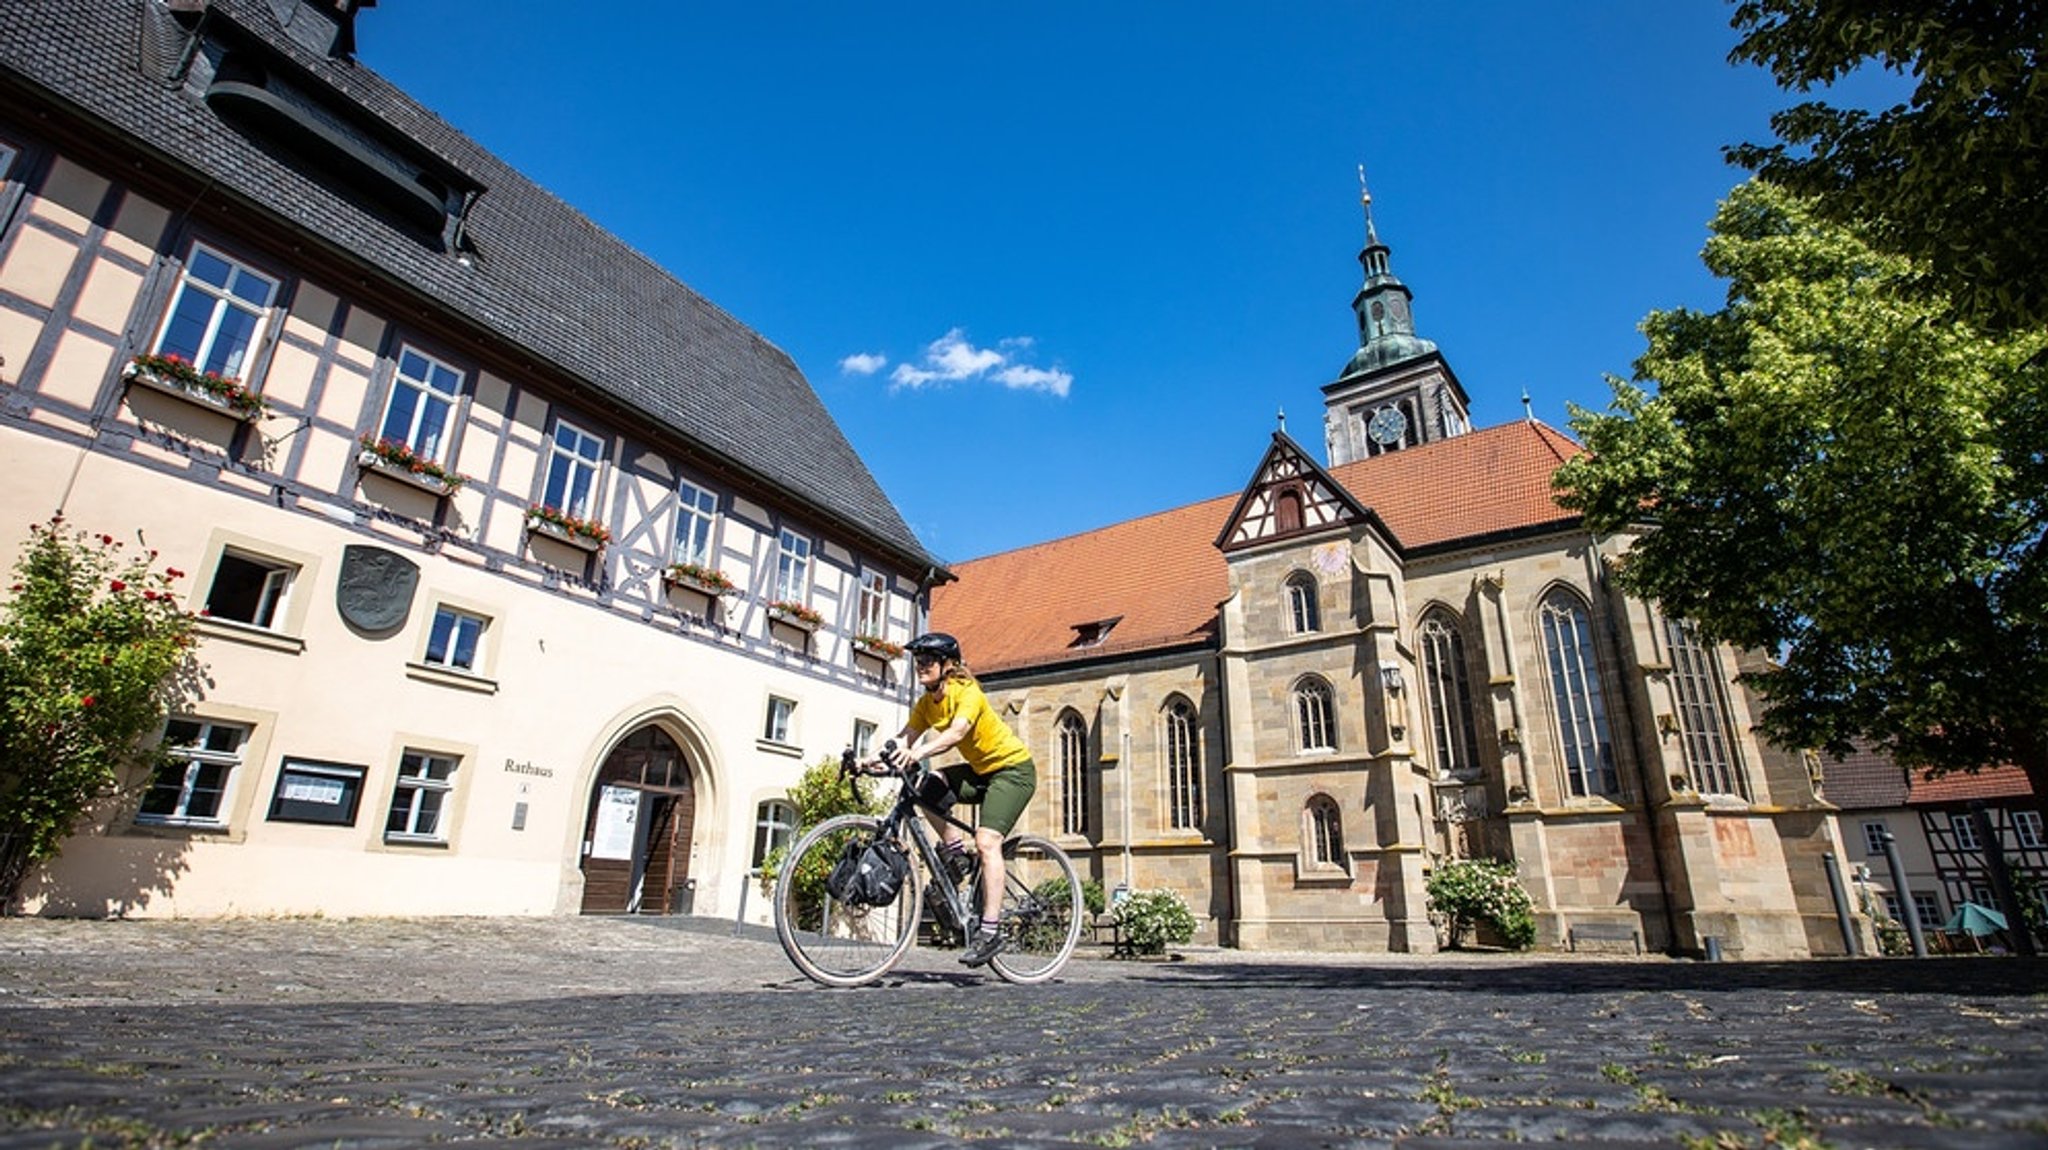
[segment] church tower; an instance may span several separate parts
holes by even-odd
[[[1361,166],[1361,202],[1365,213],[1366,245],[1359,255],[1365,278],[1353,301],[1360,335],[1360,346],[1334,382],[1324,385],[1327,459],[1331,466],[1461,434],[1470,430],[1469,399],[1433,341],[1417,337],[1410,302],[1413,294],[1390,270],[1390,250],[1377,236]]]

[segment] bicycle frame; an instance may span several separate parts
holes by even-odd
[[[953,816],[949,810],[925,801],[919,794],[921,780],[938,774],[919,762],[909,767],[873,777],[896,778],[901,783],[894,806],[882,818],[881,831],[901,839],[907,836],[915,848],[914,853],[924,867],[926,881],[921,886],[926,890],[937,889],[954,917],[950,928],[962,931],[981,914],[979,856],[971,873],[975,881],[963,888],[973,898],[971,905],[963,895],[964,890],[954,884],[940,854],[940,840],[920,811],[930,812],[946,823],[967,833],[971,844],[976,827]],[[859,773],[850,769],[851,750],[844,755],[841,769],[849,774],[849,784],[859,805],[865,806],[858,788]]]

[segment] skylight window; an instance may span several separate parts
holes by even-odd
[[[1121,620],[1121,616],[1074,625],[1076,637],[1069,647],[1077,649],[1089,648],[1101,645],[1107,638],[1112,630]]]

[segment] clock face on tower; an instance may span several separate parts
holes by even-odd
[[[1403,412],[1396,407],[1388,406],[1375,411],[1367,426],[1367,432],[1373,441],[1384,446],[1400,442],[1406,434],[1408,422]]]

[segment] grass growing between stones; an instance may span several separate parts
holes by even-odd
[[[81,1150],[103,1147],[107,1150],[183,1150],[204,1145],[211,1132],[167,1129],[140,1119],[91,1114],[75,1106],[55,1110],[34,1110],[22,1108],[0,1109],[0,1121],[9,1131],[44,1130],[65,1134],[82,1133],[87,1137],[75,1145]],[[51,1145],[68,1144],[60,1140]]]

